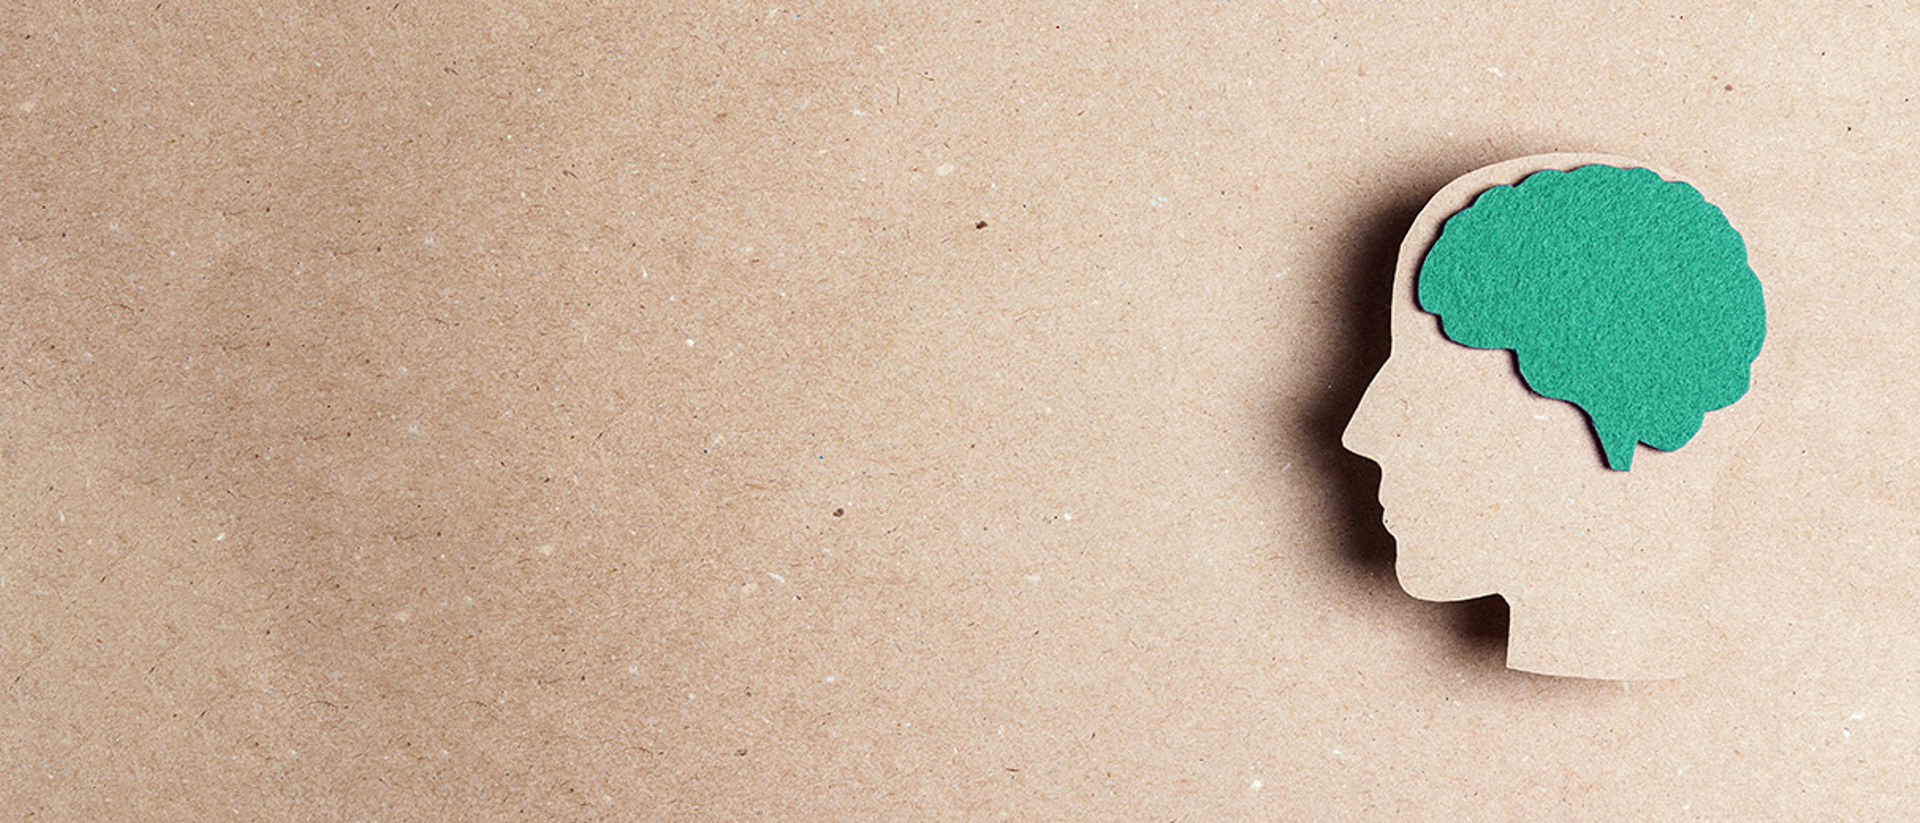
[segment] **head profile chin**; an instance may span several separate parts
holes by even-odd
[[[1395,567],[1397,581],[1405,592],[1416,599],[1431,602],[1456,602],[1477,599],[1499,593],[1488,581],[1480,581],[1476,584],[1465,580],[1449,579],[1422,573],[1435,568],[1430,564],[1408,563],[1405,553],[1401,552],[1396,558]],[[1397,547],[1405,545],[1396,541]]]

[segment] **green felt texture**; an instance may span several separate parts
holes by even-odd
[[[1539,171],[1513,186],[1497,186],[1479,195],[1472,205],[1450,217],[1419,271],[1417,285],[1420,307],[1439,316],[1446,336],[1473,348],[1514,350],[1523,379],[1536,393],[1574,403],[1588,415],[1610,468],[1628,471],[1639,442],[1667,452],[1680,448],[1700,429],[1705,412],[1731,405],[1748,391],[1750,367],[1765,337],[1765,311],[1760,283],[1748,264],[1744,243],[1719,209],[1688,184],[1666,181],[1650,170],[1591,165],[1568,171]]]

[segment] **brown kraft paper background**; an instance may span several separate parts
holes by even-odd
[[[1916,389],[1920,13],[1903,5],[1675,4],[460,4],[386,3],[25,3],[0,13],[0,257],[6,273],[0,347],[0,817],[43,820],[837,819],[1494,820],[1901,819],[1920,791]],[[1767,290],[1770,336],[1747,400],[1761,424],[1713,493],[1714,569],[1697,590],[1717,665],[1677,680],[1621,684],[1506,670],[1502,602],[1422,603],[1397,586],[1372,463],[1342,449],[1340,434],[1385,355],[1395,250],[1421,206],[1452,178],[1503,159],[1560,150],[1621,154],[1685,176],[1735,220]]]

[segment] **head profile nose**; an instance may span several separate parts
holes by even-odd
[[[1354,454],[1372,459],[1377,459],[1384,432],[1384,423],[1382,416],[1388,397],[1387,384],[1394,363],[1390,358],[1371,381],[1343,431],[1341,441],[1343,447]]]

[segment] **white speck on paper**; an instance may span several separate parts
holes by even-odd
[[[943,163],[935,169],[936,176],[945,177],[954,174],[957,170],[956,164],[951,163]]]
[[[1254,791],[1260,791],[1264,786],[1263,780],[1258,779],[1254,779],[1250,781],[1249,790]]]
[[[1488,72],[1500,77],[1504,77],[1504,73],[1497,67],[1486,67]]]

